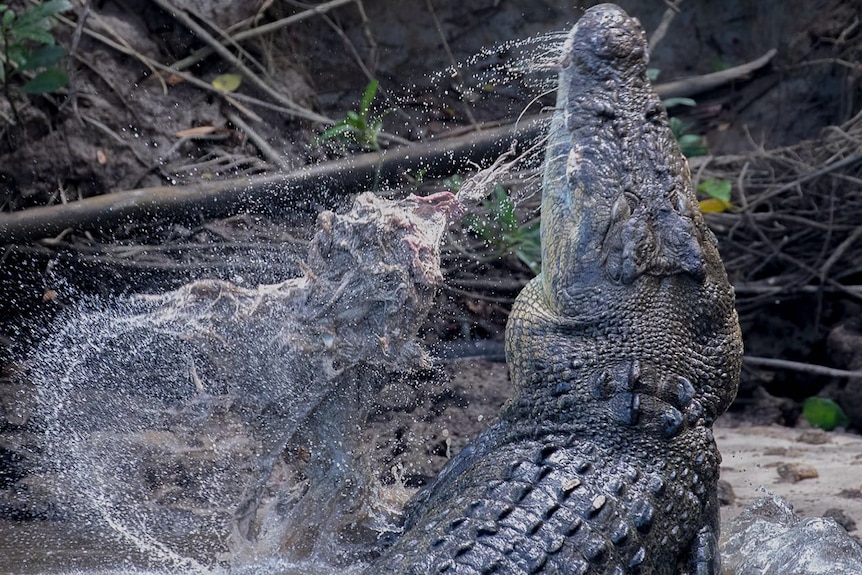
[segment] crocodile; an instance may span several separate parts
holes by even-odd
[[[566,38],[560,59],[557,99],[546,150],[541,209],[542,272],[524,288],[515,301],[506,327],[506,354],[515,393],[492,424],[446,466],[437,479],[407,503],[402,533],[370,567],[374,573],[517,573],[711,575],[719,573],[717,486],[720,458],[710,426],[735,398],[741,368],[742,344],[733,291],[719,255],[716,238],[704,222],[693,189],[690,172],[671,131],[667,114],[647,78],[648,47],[640,23],[615,5],[605,4],[587,10]]]

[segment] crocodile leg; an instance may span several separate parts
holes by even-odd
[[[688,572],[692,575],[719,575],[720,569],[720,558],[718,546],[718,535],[712,526],[704,526],[698,534],[695,540],[691,554],[691,559]]]

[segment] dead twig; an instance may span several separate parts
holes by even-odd
[[[431,16],[445,52],[450,61],[453,77],[457,79],[459,83],[464,84],[457,62],[447,41],[446,36],[433,5],[432,0],[425,0],[426,6]],[[480,129],[479,125],[467,101],[461,98],[464,110],[468,120],[475,129]]]
[[[679,7],[683,2],[685,0],[675,0],[672,2],[666,2],[668,6],[658,26],[648,40],[649,50],[650,54],[652,54],[656,46],[660,43],[667,33],[670,25],[674,18],[679,12]]]
[[[155,78],[157,78],[162,88],[163,93],[166,95],[168,90],[166,82],[151,59],[142,54],[133,48],[129,43],[95,12],[89,12],[86,24],[83,29],[90,35],[89,32],[95,32],[90,29],[89,24],[93,22],[104,31],[109,34],[113,39],[112,43],[122,47],[123,52],[136,58],[148,68]],[[55,17],[61,22],[77,30],[78,24],[60,14]]]
[[[460,170],[471,170],[477,165],[487,165],[509,150],[512,139],[528,143],[541,136],[546,119],[540,117],[521,123],[517,133],[510,126],[474,133],[454,140],[434,141],[351,157],[329,163],[304,167],[286,174],[234,179],[226,181],[206,181],[191,185],[147,188],[91,197],[59,206],[39,207],[0,215],[0,243],[10,243],[55,235],[67,227],[85,228],[107,226],[129,219],[143,221],[169,217],[180,218],[193,211],[196,215],[214,217],[228,215],[258,207],[262,210],[276,213],[289,210],[297,198],[304,198],[325,186],[330,201],[335,201],[338,192],[348,194],[371,187],[376,180],[381,185],[392,185],[400,181],[405,172],[424,170],[427,178],[444,177]],[[314,196],[321,202],[327,198]]]
[[[831,377],[846,378],[862,378],[862,371],[851,371],[824,366],[780,359],[768,358],[745,355],[743,358],[743,362],[751,366],[782,369]]]
[[[246,135],[264,156],[280,170],[287,171],[291,169],[291,165],[284,159],[284,157],[275,150],[255,131],[241,118],[236,114],[232,112],[227,112],[227,119],[232,123]]]
[[[355,3],[356,0],[331,0],[300,13],[238,33],[230,37],[231,43],[238,43],[244,40],[264,35],[312,17],[324,14],[335,8],[346,4]],[[184,70],[216,52],[213,48],[208,46],[197,50],[189,56],[172,64],[170,68],[174,70]]]
[[[284,107],[294,110],[297,115],[316,122],[329,123],[330,120],[301,106],[285,95],[279,92],[265,82],[211,35],[185,11],[172,5],[168,0],[153,0],[153,2],[179,21],[213,49],[219,56],[229,63],[253,84]]]
[[[763,194],[749,205],[749,209],[753,209],[762,203],[784,192],[797,187],[801,184],[830,173],[842,168],[851,166],[856,163],[862,161],[862,152],[857,152],[840,160],[813,170],[786,184],[771,189],[768,194]]]
[[[709,74],[687,78],[654,86],[655,90],[660,97],[664,99],[672,96],[679,97],[687,97],[711,90],[734,81],[746,79],[754,72],[766,66],[774,57],[777,52],[777,49],[771,49],[761,57],[745,64]]]
[[[138,53],[125,45],[89,28],[85,28],[84,33],[96,40],[122,53],[141,59],[148,67],[166,73],[176,75],[184,81],[196,87],[220,96],[236,107],[236,102],[243,102],[268,109],[294,117],[305,117],[300,111],[261,100],[247,95],[234,92],[229,94],[216,88],[209,83],[199,79],[188,73],[174,70],[167,66]],[[332,119],[317,115],[313,120],[330,126],[336,122]],[[74,22],[58,15],[59,20],[67,25],[74,26]],[[241,111],[248,114],[250,111],[242,106]],[[385,135],[381,134],[381,138],[385,138]]]
[[[68,91],[68,99],[61,105],[61,109],[66,105],[71,104],[73,115],[81,125],[85,124],[79,113],[77,94],[77,80],[76,69],[73,63],[74,59],[70,58],[67,63]],[[77,21],[77,25],[73,33],[68,53],[76,57],[78,53],[78,48],[83,31],[84,25],[90,12],[90,0],[84,0],[78,9]]]

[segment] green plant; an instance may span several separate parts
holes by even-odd
[[[689,133],[691,126],[689,123],[685,122],[677,117],[670,117],[670,127],[679,144],[681,152],[688,158],[707,155],[708,150],[704,136]]]
[[[697,190],[700,194],[708,197],[699,202],[701,210],[705,213],[715,213],[724,211],[732,206],[730,201],[731,191],[731,185],[729,181],[709,178],[698,185]],[[706,155],[708,150],[704,136],[687,133],[691,125],[675,117],[670,117],[670,124],[672,131],[678,142],[683,155],[689,158]],[[664,106],[669,109],[682,105],[687,106],[693,106],[697,103],[691,98],[670,98],[663,101]]]
[[[19,15],[6,4],[0,4],[0,34],[3,44],[0,53],[0,81],[4,86],[5,95],[17,117],[10,89],[10,80],[17,76],[29,76],[30,71],[35,74],[25,80],[20,90],[29,94],[41,94],[53,92],[67,85],[67,77],[56,65],[67,53],[62,46],[56,45],[52,30],[55,16],[71,8],[71,4],[66,0],[49,0],[24,12]]]
[[[708,152],[704,136],[688,133],[691,125],[676,117],[669,117],[670,125],[673,133],[679,144],[683,155],[689,158],[706,155]],[[676,97],[663,100],[662,102],[666,110],[682,105],[687,106],[695,106],[696,102],[692,98]],[[655,82],[658,78],[661,71],[655,68],[647,68],[647,76],[650,82]]]
[[[850,423],[849,419],[839,405],[834,401],[830,399],[818,397],[810,397],[803,403],[803,416],[806,421],[813,426],[818,427],[827,431],[831,431],[837,427],[847,427]]]
[[[384,111],[380,116],[374,117],[370,115],[372,103],[377,93],[379,84],[376,78],[368,84],[361,98],[358,111],[348,111],[346,117],[324,131],[316,140],[319,143],[330,139],[337,138],[350,142],[356,143],[367,150],[380,150],[378,138],[382,130],[383,117],[391,110]]]
[[[705,213],[716,213],[724,211],[732,206],[730,201],[731,195],[731,183],[726,180],[717,180],[713,178],[708,178],[698,184],[697,191],[708,198],[699,201],[701,211]]]
[[[488,245],[500,253],[514,253],[535,275],[541,271],[541,245],[538,221],[525,226],[519,224],[515,210],[515,205],[505,189],[498,184],[489,198],[482,203],[488,211],[489,217],[483,219],[471,214],[466,216],[465,223],[469,230],[476,234]]]

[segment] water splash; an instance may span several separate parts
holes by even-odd
[[[380,534],[397,530],[393,523],[402,502],[370,476],[362,451],[345,431],[356,424],[382,382],[395,373],[422,365],[425,356],[412,340],[439,284],[439,247],[450,213],[434,200],[411,200],[394,210],[368,200],[344,229],[338,216],[322,217],[323,238],[317,238],[304,277],[252,290],[217,281],[197,282],[163,296],[86,300],[64,313],[30,359],[32,381],[38,386],[40,418],[44,421],[44,473],[67,520],[97,526],[101,536],[118,542],[124,573],[341,573],[351,573],[373,554]],[[464,94],[489,94],[519,104],[550,89],[563,33],[553,33],[501,44],[476,55],[462,66],[475,71],[459,89]],[[463,188],[463,202],[481,200],[501,168],[495,165]],[[110,573],[117,563],[103,563],[98,572]]]
[[[394,374],[424,365],[425,357],[414,337],[434,299],[435,288],[440,285],[439,248],[449,217],[458,211],[453,195],[443,194],[394,202],[363,194],[347,215],[324,214],[308,254],[304,277],[250,289],[219,281],[197,281],[164,295],[88,301],[62,315],[31,359],[30,377],[38,386],[41,418],[45,421],[45,469],[65,513],[75,520],[101,525],[105,536],[114,538],[149,563],[189,573],[239,572],[275,558],[304,567],[351,566],[374,553],[381,533],[394,529],[392,522],[403,501],[393,501],[368,468],[363,449],[354,442],[353,431],[372,404],[377,390]]]
[[[432,76],[432,85],[444,87],[450,86],[466,101],[471,104],[483,100],[493,100],[505,103],[508,113],[523,114],[528,110],[522,108],[526,102],[529,108],[542,96],[556,90],[556,82],[561,48],[568,32],[561,30],[536,35],[528,38],[505,41],[484,49],[470,58]],[[538,113],[540,109],[534,109],[532,113]]]
[[[182,338],[179,324],[150,315],[154,303],[143,300],[120,300],[109,306],[91,301],[60,319],[55,332],[31,360],[35,367],[31,374],[39,392],[39,402],[46,429],[44,433],[46,470],[66,514],[79,521],[94,521],[105,527],[104,534],[118,540],[155,563],[169,565],[189,573],[206,573],[214,566],[213,557],[227,551],[231,502],[242,490],[241,470],[254,467],[249,455],[260,448],[252,436],[226,434],[227,429],[239,427],[238,417],[228,412],[224,384],[219,391],[214,379],[207,379],[211,392],[199,388],[200,376],[193,377],[195,361],[201,362],[200,351]],[[214,425],[216,411],[221,411],[221,425]]]

